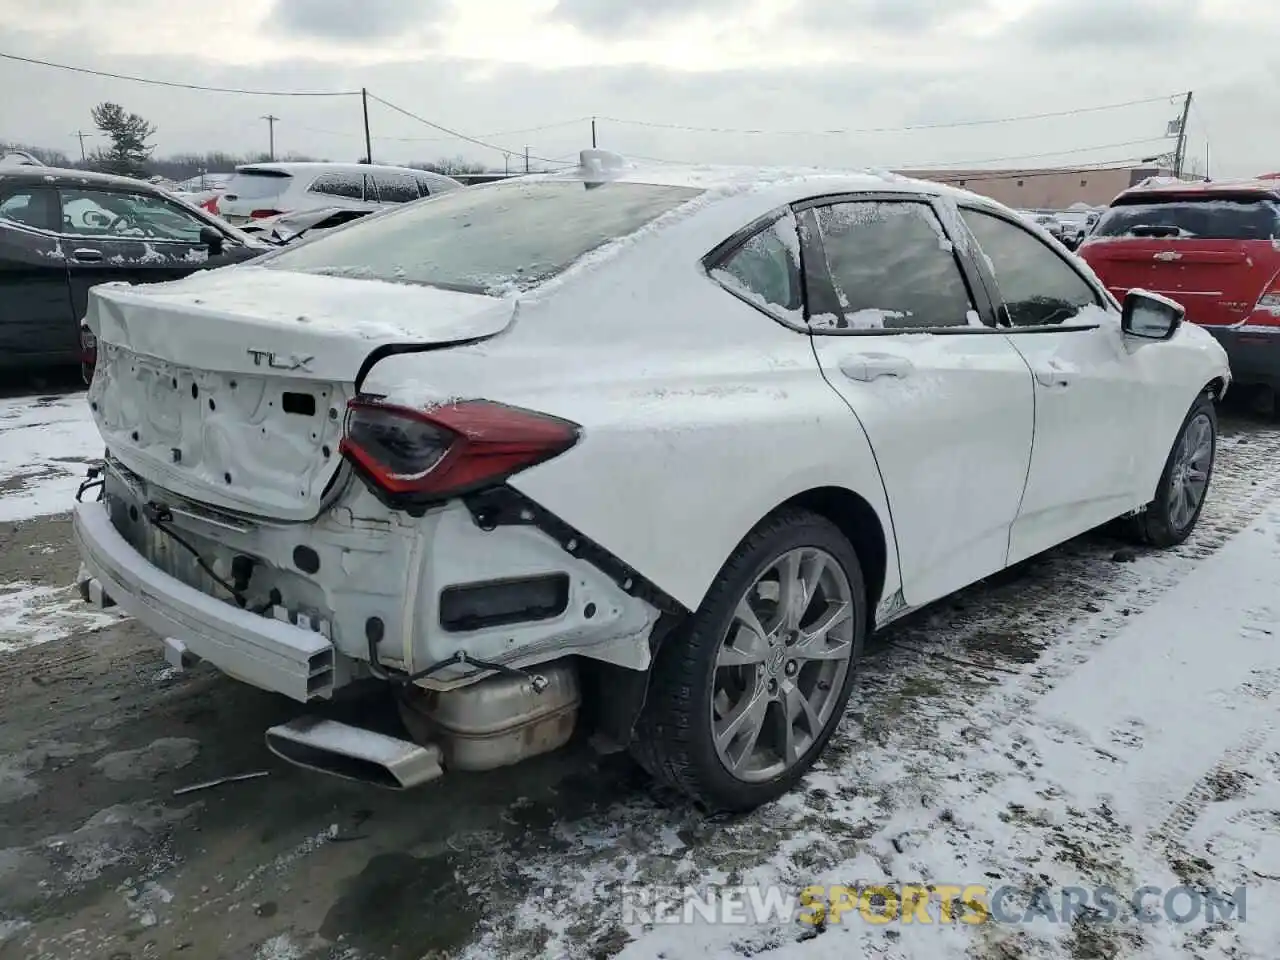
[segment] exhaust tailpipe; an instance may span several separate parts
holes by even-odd
[[[267,747],[279,757],[298,766],[347,779],[396,790],[405,790],[443,777],[440,748],[434,745],[425,746],[323,718],[305,716],[266,730],[265,738]]]

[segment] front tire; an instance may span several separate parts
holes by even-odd
[[[631,753],[655,779],[714,812],[748,810],[781,796],[797,783],[818,758],[842,718],[867,630],[864,578],[854,548],[831,522],[804,510],[784,510],[763,522],[745,538],[716,578],[698,611],[657,652],[647,701],[637,726]]]
[[[1161,477],[1156,497],[1131,523],[1131,533],[1142,543],[1163,548],[1175,546],[1185,541],[1196,525],[1207,497],[1215,460],[1218,425],[1216,410],[1212,398],[1206,394],[1201,394],[1188,412],[1174,442]]]

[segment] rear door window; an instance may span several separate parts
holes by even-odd
[[[309,188],[309,192],[316,194],[335,196],[349,199],[360,200],[364,199],[364,186],[362,174],[340,173],[325,173],[315,179]]]
[[[439,194],[431,203],[404,205],[258,261],[273,269],[435,286],[468,292],[497,294],[528,289],[559,274],[586,253],[629,234],[702,193],[694,188],[625,182],[588,184],[578,181],[511,181]]]
[[[387,173],[376,173],[371,176],[377,188],[378,199],[385,203],[403,203],[412,201],[419,198],[417,185],[413,176]]]
[[[912,329],[969,325],[976,316],[970,294],[952,248],[936,215],[927,203],[911,201],[868,201],[835,203],[814,208],[825,264],[805,265],[810,288],[810,324],[815,331],[827,328],[860,329]],[[829,276],[835,302],[822,295],[826,284],[818,279],[820,269]]]
[[[795,216],[789,210],[785,216],[757,232],[710,270],[711,277],[742,299],[775,315],[780,314],[797,325],[803,325],[803,299],[799,257],[799,241]]]
[[[1175,201],[1140,203],[1126,203],[1110,208],[1100,219],[1092,234],[1096,237],[1132,237],[1221,240],[1250,240],[1269,241],[1280,237],[1280,207],[1273,201],[1261,199],[1255,201],[1214,199],[1196,200],[1179,199]]]
[[[417,177],[416,180],[421,197],[426,197],[432,195],[439,187],[429,179],[424,177]]]

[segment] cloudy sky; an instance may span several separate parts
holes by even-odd
[[[1192,88],[1197,94],[1190,127],[1190,158],[1202,166],[1208,142],[1215,176],[1240,176],[1280,169],[1280,125],[1275,122],[1280,70],[1280,3],[1217,0],[192,0],[0,0],[0,52],[105,71],[197,84],[273,90],[344,91],[362,88],[416,115],[496,145],[494,150],[452,139],[375,101],[370,109],[375,161],[392,162],[462,156],[501,168],[508,153],[563,160],[590,143],[590,116],[597,116],[600,146],[639,156],[675,160],[897,167],[1091,164],[1136,159],[1171,149],[1161,136],[1181,105],[1172,96]],[[245,96],[146,86],[0,59],[0,139],[79,151],[73,132],[91,129],[91,105],[109,98],[155,122],[158,154],[216,149],[238,152],[266,149],[268,113],[278,116],[276,149],[353,160],[364,152],[359,97]],[[972,121],[1066,111],[1139,100],[1152,102],[1021,122],[973,125]]]

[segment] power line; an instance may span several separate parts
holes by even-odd
[[[517,152],[481,139],[464,134],[450,128],[426,119],[373,94],[369,94],[369,98],[407,117],[450,136],[481,147],[499,152],[505,155],[511,155]],[[525,154],[526,160],[536,160],[543,163],[559,163],[559,161],[529,153],[526,148]]]
[[[211,92],[258,96],[297,97],[338,97],[359,95],[359,91],[276,91],[208,86],[120,74],[80,67],[0,52],[0,59],[59,69],[77,73],[156,86]]]
[[[597,120],[644,127],[695,132],[730,134],[791,136],[827,136],[905,132],[983,126],[1064,117],[1106,111],[1159,102],[1168,102],[1171,96],[1185,96],[1185,91],[1175,94],[1057,111],[983,119],[920,124],[895,127],[845,128],[822,130],[772,130],[757,128],[708,127],[604,116],[598,116]]]

